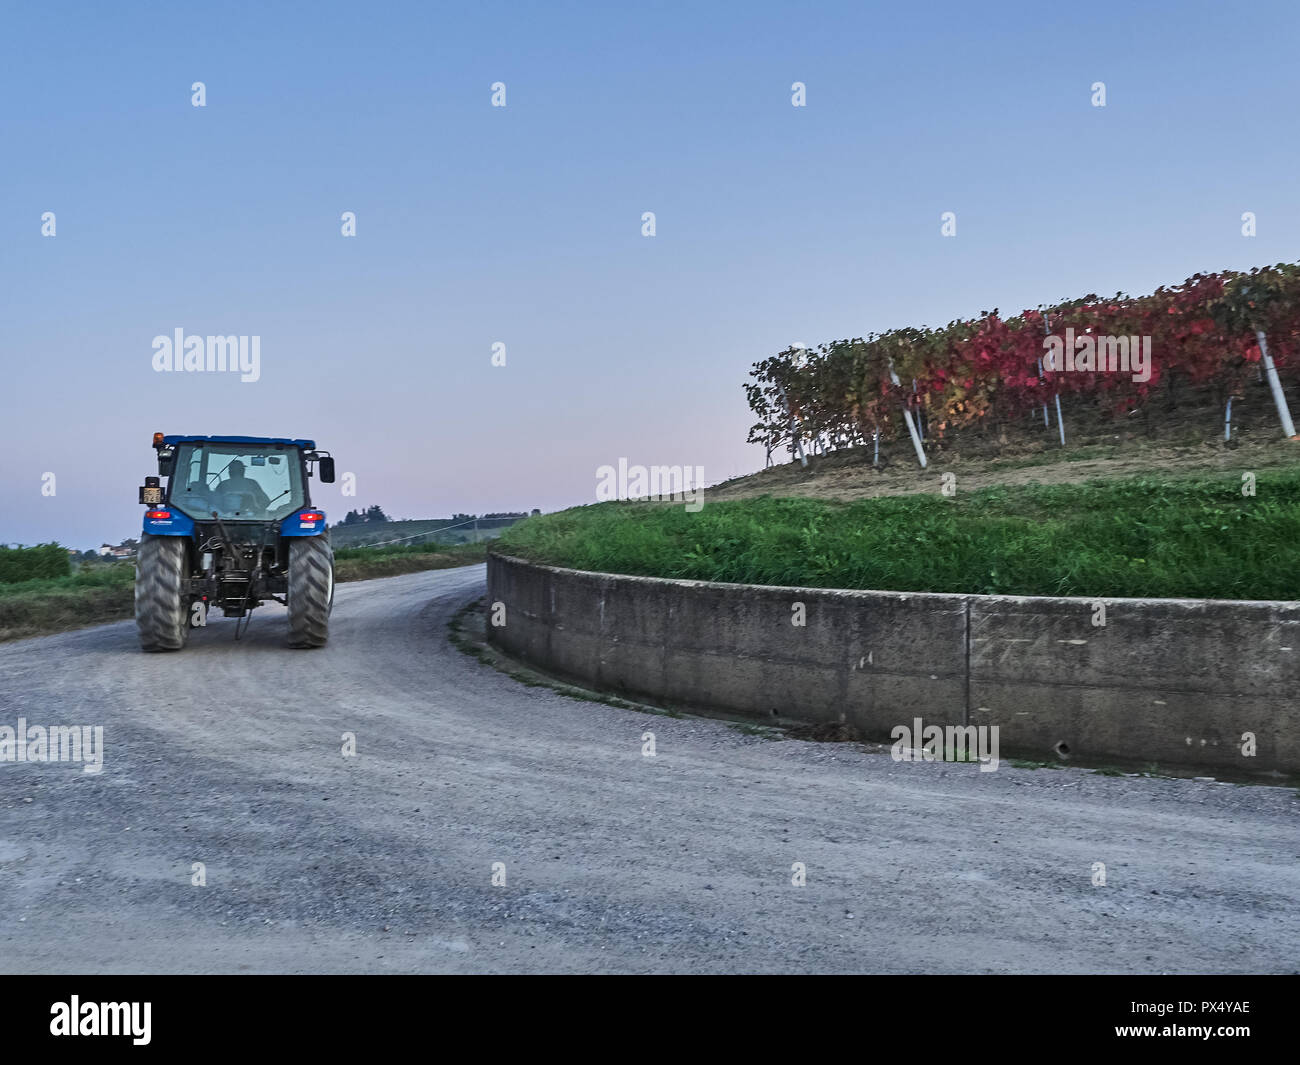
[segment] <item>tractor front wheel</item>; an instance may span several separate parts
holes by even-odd
[[[334,563],[332,549],[326,537],[322,536],[294,538],[290,541],[288,586],[289,646],[297,648],[311,648],[323,646],[328,641],[328,620],[332,607],[334,587]]]
[[[179,650],[185,646],[189,632],[188,604],[184,591],[186,575],[187,545],[183,537],[153,536],[145,534],[140,543],[135,584],[135,612],[142,649],[150,652]]]

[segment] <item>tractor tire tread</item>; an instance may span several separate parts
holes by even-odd
[[[326,536],[295,538],[290,543],[288,592],[289,646],[296,648],[314,648],[324,646],[328,640],[328,620],[332,609],[334,580],[334,564],[332,548]]]
[[[142,649],[148,652],[174,651],[182,649],[188,640],[189,622],[184,591],[186,560],[186,541],[180,537],[152,536],[145,534],[140,544],[134,591],[135,615]]]

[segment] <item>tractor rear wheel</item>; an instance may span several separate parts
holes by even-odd
[[[328,620],[332,607],[334,588],[334,563],[332,549],[326,537],[322,536],[293,538],[290,543],[288,587],[289,645],[296,648],[311,648],[323,646],[328,641]]]
[[[140,543],[135,584],[135,614],[142,648],[149,652],[179,650],[185,646],[189,633],[188,602],[184,591],[187,557],[187,544],[183,537],[155,536],[145,534]]]

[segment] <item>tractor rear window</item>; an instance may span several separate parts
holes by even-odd
[[[263,521],[282,518],[305,505],[300,456],[296,450],[233,444],[181,444],[178,448],[175,465],[169,488],[169,502],[193,518],[208,518],[215,511],[222,520]]]

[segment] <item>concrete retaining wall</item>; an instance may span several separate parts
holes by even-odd
[[[505,625],[488,627],[494,644],[548,671],[600,689],[673,706],[773,723],[847,722],[867,737],[888,742],[892,729],[920,717],[926,725],[999,725],[1001,754],[1049,760],[1063,753],[1087,763],[1157,763],[1259,771],[1300,772],[1300,603],[983,596],[789,588],[671,580],[579,572],[492,554],[488,562],[488,603],[503,603]],[[1255,755],[1242,754],[1244,733],[1254,734]]]

